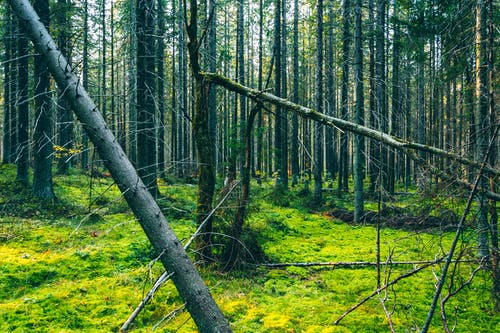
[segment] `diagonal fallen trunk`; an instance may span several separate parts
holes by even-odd
[[[226,89],[248,97],[255,100],[281,106],[290,111],[297,113],[302,116],[316,121],[326,125],[335,127],[343,131],[349,131],[381,142],[399,150],[408,151],[414,150],[426,152],[432,154],[455,161],[461,164],[479,169],[482,167],[481,163],[469,159],[445,150],[419,143],[407,141],[367,127],[338,118],[332,117],[321,113],[314,110],[289,101],[286,99],[242,85],[223,76],[213,73],[199,73],[209,81]],[[500,176],[500,169],[486,165],[482,171],[496,176]]]
[[[85,129],[89,137],[97,148],[101,157],[157,252],[161,254],[161,260],[167,271],[173,274],[172,279],[177,289],[200,332],[231,332],[231,328],[218,307],[196,269],[156,203],[106,124],[99,111],[64,57],[59,50],[32,7],[28,0],[9,0],[10,4],[23,24],[26,31],[30,36],[38,52],[44,56],[51,72],[61,90]]]

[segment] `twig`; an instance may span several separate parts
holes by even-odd
[[[420,333],[426,333],[430,326],[431,321],[435,311],[436,306],[441,294],[442,289],[444,285],[449,267],[452,261],[452,258],[458,243],[461,233],[461,231],[471,207],[480,180],[482,176],[484,167],[488,160],[492,145],[498,131],[498,127],[497,127],[493,136],[489,143],[487,151],[478,173],[474,182],[473,187],[469,194],[468,200],[460,221],[457,227],[457,229],[449,251],[446,257],[446,261],[432,301],[428,312],[426,320]]]
[[[385,298],[380,297],[380,293],[378,293],[379,299],[380,301],[385,314],[388,321],[389,327],[391,332],[394,333],[395,333],[395,331],[391,316],[391,315],[387,309],[386,305],[385,304]]]
[[[121,332],[126,332],[132,323],[140,312],[145,306],[150,299],[154,296],[155,292],[159,289],[161,285],[169,279],[174,273],[169,273],[165,271],[157,280],[153,286],[143,299],[139,304],[120,329]]]
[[[164,317],[157,323],[152,327],[152,330],[156,330],[164,321],[169,320],[175,317],[177,314],[185,309],[186,303],[185,303],[180,306],[176,308],[169,313]]]
[[[422,266],[414,269],[411,271],[406,273],[399,276],[393,280],[387,283],[383,287],[378,288],[369,295],[364,298],[355,305],[350,308],[346,311],[334,321],[333,325],[338,325],[340,321],[352,312],[369,300],[380,293],[380,291],[384,290],[398,282],[403,279],[411,276],[419,272],[424,269],[441,262],[445,259],[445,257],[441,257]]]
[[[471,284],[473,280],[473,279],[477,273],[482,267],[482,265],[480,265],[474,269],[471,273],[468,280],[460,285],[458,288],[453,291],[450,290],[446,296],[440,300],[441,318],[445,332],[450,333],[454,331],[454,329],[450,330],[448,326],[445,308],[446,303],[449,299],[455,295],[467,286]]]

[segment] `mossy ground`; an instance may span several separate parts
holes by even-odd
[[[109,177],[93,179],[78,173],[55,177],[57,201],[48,204],[38,201],[13,181],[15,172],[11,166],[0,166],[0,332],[116,332],[162,271],[159,264],[152,264],[156,255]],[[284,269],[271,269],[250,265],[246,270],[222,273],[210,268],[202,268],[201,272],[218,303],[237,332],[388,332],[388,326],[379,298],[374,298],[347,317],[336,327],[331,323],[348,308],[373,291],[376,283],[375,268],[340,269],[291,267]],[[307,199],[294,192],[276,204],[271,185],[254,186],[247,222],[271,262],[346,261],[374,261],[376,229],[372,226],[352,226],[307,209]],[[400,282],[383,295],[397,330],[408,332],[418,330],[425,318],[434,289],[435,278],[431,269]],[[487,272],[480,272],[471,284],[446,305],[452,324],[456,318],[457,332],[494,332],[500,322],[500,318],[490,312],[489,293],[490,279]],[[392,252],[392,260],[426,260],[441,256],[449,244],[453,234],[440,232],[418,233],[385,228],[381,232],[383,261]],[[159,202],[180,239],[187,238],[195,229],[193,214],[195,207],[196,187],[191,185],[170,185],[161,182],[162,197]],[[135,321],[133,328],[137,332],[149,332],[162,318],[183,304],[170,281],[164,285]],[[158,332],[196,332],[195,327],[187,312],[182,312],[158,327]],[[327,205],[349,207],[351,198],[347,196],[342,200],[327,197]],[[397,267],[384,274],[389,280],[413,267]],[[473,265],[461,264],[460,277],[466,279]],[[433,332],[442,332],[438,312],[433,323]],[[463,234],[464,245],[475,240],[473,231]],[[413,204],[420,199],[409,196],[404,204]],[[439,274],[440,267],[436,266],[433,272]],[[89,199],[91,181],[93,195]]]

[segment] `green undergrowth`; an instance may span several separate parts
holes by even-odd
[[[55,177],[57,201],[46,203],[32,198],[30,192],[14,182],[15,170],[9,166],[0,166],[0,332],[116,332],[134,309],[162,271],[150,244],[110,178],[93,178],[73,172],[69,175]],[[343,268],[319,267],[293,267],[270,269],[249,261],[246,269],[222,273],[209,266],[199,270],[236,332],[388,332],[389,328],[381,303],[383,298],[397,331],[406,332],[417,331],[423,323],[433,294],[435,281],[432,270],[425,270],[399,283],[366,303],[335,326],[332,322],[351,306],[373,291],[376,286],[376,270],[372,267]],[[333,262],[374,261],[376,252],[376,230],[373,226],[351,225],[330,218],[326,212],[333,207],[353,208],[348,194],[341,200],[327,192],[324,211],[313,211],[309,204],[310,197],[299,188],[278,195],[271,184],[253,185],[246,229],[258,242],[270,262]],[[452,325],[456,322],[456,332],[494,332],[500,320],[490,312],[489,289],[491,283],[488,273],[480,271],[470,286],[450,300],[446,308]],[[453,233],[415,232],[381,228],[381,259],[396,261],[432,260],[443,255],[450,245]],[[197,332],[187,312],[181,311],[166,321],[161,320],[183,304],[172,283],[168,281],[138,316],[132,327],[134,332],[150,332],[158,322],[157,332]],[[160,206],[180,239],[187,239],[195,229],[194,218],[196,186],[160,182]],[[412,265],[382,269],[382,283],[414,269]],[[405,206],[422,204],[421,197],[409,195],[390,204]],[[466,280],[475,265],[460,264],[456,279]],[[465,232],[460,246],[467,253],[475,238],[473,232]],[[431,332],[443,331],[437,310]],[[433,273],[439,274],[441,267],[436,265]]]

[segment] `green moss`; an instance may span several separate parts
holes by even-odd
[[[0,165],[0,200],[7,208],[0,211],[0,332],[116,332],[162,272],[160,264],[151,262],[156,256],[143,232],[109,178],[94,178],[91,198],[89,189],[90,177],[73,172],[68,176],[55,177],[58,200],[53,203],[29,203],[23,196],[29,197],[29,191],[19,192],[14,183],[15,168]],[[370,300],[336,326],[331,322],[347,309],[374,290],[376,283],[376,272],[373,267],[345,269],[290,267],[282,269],[269,269],[250,265],[246,270],[222,274],[207,268],[200,270],[218,303],[231,322],[235,332],[388,332],[387,320],[377,298]],[[247,223],[248,233],[260,243],[270,261],[284,262],[331,261],[374,261],[376,229],[371,226],[350,226],[317,212],[310,212],[296,192],[286,196],[286,204],[271,201],[274,186],[270,183],[254,187]],[[386,304],[393,312],[393,320],[398,331],[417,331],[424,319],[434,290],[435,279],[431,271],[427,270],[397,284],[387,294]],[[486,272],[479,272],[472,285],[450,300],[447,309],[452,318],[456,312],[457,332],[494,332],[500,323],[500,318],[490,312],[489,297],[490,275]],[[385,228],[381,230],[382,242],[381,255],[384,261],[391,253],[393,260],[423,260],[442,255],[442,249],[448,249],[452,233],[415,233]],[[194,230],[196,186],[160,183],[161,194],[160,205],[180,238],[187,238]],[[141,313],[134,324],[134,332],[147,332],[168,313],[184,304],[170,281],[164,285]],[[198,332],[188,313],[184,312],[164,324],[159,331]],[[409,195],[394,203],[404,207],[423,204],[420,198]],[[460,213],[460,201],[433,198],[442,206]],[[332,205],[349,208],[351,197],[347,195],[341,200],[332,195],[327,201]],[[390,279],[411,270],[412,266],[397,266],[390,271]],[[462,264],[457,273],[462,279],[468,279],[472,265]],[[475,232],[464,232],[462,245],[473,244]],[[433,332],[443,331],[437,315],[433,323]],[[435,266],[436,275],[440,273],[440,266]],[[19,212],[31,212],[26,217]]]

